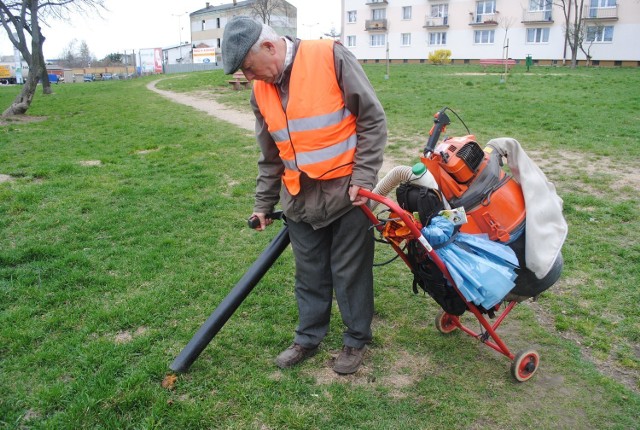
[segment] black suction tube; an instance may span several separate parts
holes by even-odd
[[[183,373],[188,371],[190,367],[227,321],[283,252],[290,243],[288,228],[285,224],[280,231],[236,285],[218,306],[171,364],[170,369],[178,373]]]

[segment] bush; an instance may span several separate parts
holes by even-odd
[[[430,53],[428,59],[433,64],[449,64],[451,61],[451,51],[446,49],[439,49],[434,52]]]

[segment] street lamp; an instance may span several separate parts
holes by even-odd
[[[185,13],[177,14],[172,14],[172,16],[176,17],[177,15],[178,19],[179,39],[179,52],[180,58],[176,60],[177,64],[179,62],[181,63],[183,59],[182,52],[182,42],[181,29],[182,31],[181,22],[181,16],[185,14],[188,14],[190,12],[183,12]]]

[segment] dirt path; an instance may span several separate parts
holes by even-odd
[[[250,113],[241,112],[227,107],[211,99],[206,99],[183,93],[178,93],[159,89],[155,86],[159,80],[148,83],[147,88],[175,102],[186,105],[205,112],[209,115],[214,116],[246,130],[254,131],[255,117]]]
[[[147,88],[177,103],[183,104],[205,112],[210,115],[252,132],[254,131],[255,118],[253,114],[229,108],[215,101],[214,97],[206,97],[198,95],[172,92],[159,89],[155,85],[161,80],[157,80],[147,84]],[[389,156],[385,156],[384,162],[380,172],[381,177],[385,175],[389,170],[397,164]]]

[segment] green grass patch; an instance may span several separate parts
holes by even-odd
[[[434,113],[446,105],[458,113],[481,144],[494,137],[509,136],[518,139],[555,184],[563,200],[570,231],[563,252],[566,265],[561,280],[535,303],[519,305],[501,327],[506,344],[515,351],[533,346],[542,356],[541,368],[531,382],[515,384],[509,374],[509,360],[460,332],[444,336],[434,329],[435,301],[411,291],[412,276],[400,260],[376,269],[374,339],[363,370],[353,377],[336,377],[327,365],[341,345],[341,324],[337,309],[320,353],[297,369],[278,371],[271,360],[290,343],[297,318],[293,287],[293,257],[288,249],[191,368],[170,390],[161,385],[170,363],[278,231],[277,224],[261,234],[248,229],[245,219],[251,212],[259,152],[251,134],[188,107],[178,105],[148,90],[145,85],[159,77],[55,86],[53,95],[37,93],[28,115],[35,120],[0,123],[0,175],[11,176],[0,188],[0,428],[222,429],[569,428],[634,429],[640,420],[640,310],[640,262],[638,202],[640,76],[635,69],[612,69],[514,68],[505,82],[478,67],[392,65],[388,81],[384,65],[368,65],[364,67],[385,108],[391,133],[386,155],[396,164],[413,164],[421,154]],[[161,77],[160,89],[205,94],[248,113],[249,91],[231,91],[221,71]],[[0,86],[0,105],[8,106],[20,88]],[[462,122],[453,116],[448,135],[467,134]],[[380,244],[376,261],[387,261],[394,253]]]

